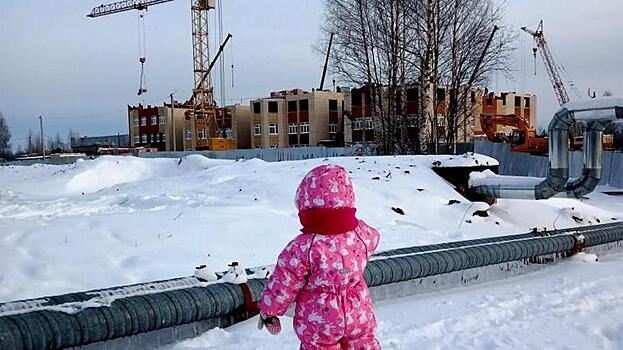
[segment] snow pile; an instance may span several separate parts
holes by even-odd
[[[499,162],[495,159],[487,156],[473,153],[466,153],[466,154],[454,156],[444,156],[430,157],[431,162],[431,166],[436,167],[463,167],[492,166],[498,166]]]
[[[143,159],[131,157],[104,157],[63,166],[0,167],[0,302],[19,299],[192,275],[196,265],[206,264],[216,271],[226,270],[228,262],[237,261],[245,267],[273,264],[278,253],[299,231],[298,217],[293,204],[295,190],[302,177],[313,167],[327,162],[344,165],[353,177],[358,206],[358,216],[380,229],[382,236],[380,250],[527,231],[533,228],[558,228],[617,220],[623,210],[623,198],[594,193],[586,200],[558,199],[536,202],[517,200],[501,200],[490,208],[484,203],[470,203],[430,169],[437,164],[447,165],[495,163],[493,159],[477,155],[462,156],[422,156],[337,158],[271,163],[255,160],[239,161],[213,160],[198,156],[175,159]]]

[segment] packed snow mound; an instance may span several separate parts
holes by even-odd
[[[494,166],[498,166],[499,162],[495,159],[488,156],[472,153],[465,153],[467,154],[452,156],[453,155],[444,156],[430,157],[432,167],[471,167]]]
[[[120,184],[150,180],[156,178],[160,178],[178,176],[190,172],[201,171],[220,164],[229,163],[228,161],[209,159],[199,155],[192,155],[179,159],[155,159],[149,160],[133,157],[126,157],[104,156],[91,161],[78,160],[73,169],[65,187],[67,191],[74,193],[91,193]]]
[[[304,175],[315,166],[328,163],[343,165],[353,178],[358,216],[381,231],[380,250],[528,231],[532,229],[555,228],[610,222],[620,218],[623,207],[623,198],[594,193],[587,200],[553,199],[542,201],[502,200],[490,207],[484,203],[470,202],[433,171],[434,164],[493,164],[496,160],[478,155],[469,154],[465,156],[421,156],[349,157],[268,163],[260,160],[214,160],[196,156],[173,159],[149,159],[108,156],[64,166],[39,165],[26,167],[16,166],[0,167],[0,302],[4,301],[192,275],[195,266],[205,264],[217,270],[226,270],[229,262],[238,261],[245,267],[273,264],[279,252],[299,231],[300,226],[293,202],[296,189]]]

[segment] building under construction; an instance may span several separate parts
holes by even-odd
[[[345,94],[326,90],[307,92],[300,89],[271,92],[270,97],[253,100],[250,102],[252,114],[252,137],[251,148],[274,148],[315,146],[334,142],[340,130],[343,116],[342,109]]]
[[[184,133],[185,115],[189,108],[188,104],[176,103],[171,109],[171,103],[160,106],[143,105],[133,106],[128,106],[128,123],[130,138],[130,144],[134,147],[145,147],[156,148],[160,151],[180,151],[184,150]]]

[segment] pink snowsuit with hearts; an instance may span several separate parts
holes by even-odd
[[[259,306],[263,315],[280,316],[285,314],[290,304],[296,300],[294,323],[295,331],[301,342],[301,349],[380,349],[379,343],[375,338],[376,322],[368,289],[364,279],[364,271],[367,263],[379,242],[379,232],[358,219],[355,230],[330,235],[305,233],[299,235],[286,246],[279,256],[275,269],[260,299]],[[302,181],[297,192],[295,202],[299,211],[314,209],[354,208],[355,202],[352,184],[346,170],[340,166],[322,165],[309,172]]]

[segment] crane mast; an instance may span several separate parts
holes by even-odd
[[[532,30],[525,27],[520,27],[523,31],[533,36],[542,58],[557,98],[560,105],[563,105],[570,101],[569,95],[562,81],[560,73],[544,36],[543,29],[543,22],[542,20],[536,30]]]
[[[210,64],[208,16],[209,11],[215,8],[215,0],[192,0],[191,10],[192,15],[193,66],[195,87],[193,90],[193,112],[191,117],[186,119],[187,129],[191,130],[193,137],[190,138],[190,144],[187,145],[187,149],[195,150],[198,148],[208,148],[207,141],[208,137],[212,137],[216,130],[216,113],[211,76],[208,68]]]

